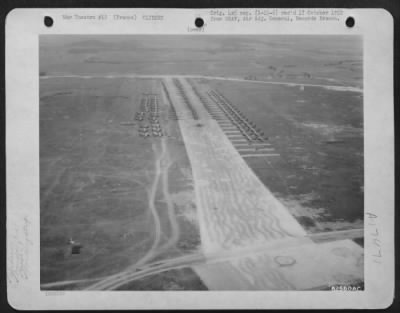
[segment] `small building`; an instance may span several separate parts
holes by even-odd
[[[68,243],[70,246],[70,250],[72,255],[76,254],[80,254],[81,252],[82,247],[81,243],[75,241],[70,238],[68,242]]]
[[[81,252],[82,245],[78,243],[76,243],[72,245],[71,248],[71,254],[80,254]]]

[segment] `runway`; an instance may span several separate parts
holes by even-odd
[[[218,290],[225,289],[262,289],[267,290],[310,289],[346,281],[350,278],[355,281],[363,276],[363,249],[350,240],[343,240],[332,243],[317,244],[308,238],[303,228],[252,171],[234,145],[236,137],[231,141],[216,120],[207,111],[203,97],[199,98],[194,86],[184,78],[171,78],[163,79],[176,112],[180,115],[179,124],[187,152],[192,168],[203,251],[206,258],[217,253],[240,250],[250,246],[268,246],[275,242],[281,243],[267,252],[260,248],[261,254],[250,252],[222,262],[197,266],[193,267],[210,289]],[[282,267],[273,260],[277,253],[282,255],[291,262],[283,266],[291,268],[289,276],[282,272]],[[317,279],[311,279],[307,285],[296,282],[305,275],[315,275]],[[285,246],[284,241],[293,238],[303,243],[294,247]],[[340,258],[335,257],[335,251],[345,251]],[[235,279],[230,279],[232,272],[236,273]],[[329,260],[336,260],[334,264]]]
[[[206,254],[255,244],[280,238],[306,235],[305,231],[264,185],[249,167],[217,123],[208,113],[206,109],[195,96],[186,80],[180,79],[181,84],[197,112],[200,120],[191,120],[189,111],[179,91],[172,79],[167,79],[166,84],[176,111],[188,118],[178,120],[192,168],[193,173],[203,249]]]

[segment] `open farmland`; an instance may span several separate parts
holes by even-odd
[[[361,37],[353,36],[247,36],[220,36],[216,35],[196,36],[179,36],[169,35],[135,36],[134,40],[129,36],[104,35],[95,37],[85,36],[45,36],[41,37],[40,68],[43,74],[56,75],[66,75],[70,74],[81,75],[112,74],[116,75],[131,74],[160,75],[201,75],[234,77],[265,81],[285,81],[309,83],[318,83],[347,86],[362,86],[362,64]]]
[[[251,37],[224,38],[201,37],[198,42],[191,37],[170,36],[153,38],[136,36],[130,41],[126,36],[66,37],[52,41],[48,35],[41,46],[40,129],[41,201],[41,282],[44,289],[135,290],[257,290],[324,289],[333,284],[363,284],[363,249],[351,239],[362,239],[363,217],[363,129],[360,55],[351,49],[355,44],[344,37],[336,47],[338,54],[329,53],[332,43],[328,40],[319,42],[307,36],[292,39]],[[80,253],[72,253],[72,247],[79,245]],[[296,57],[291,47],[298,47]],[[194,48],[202,43],[203,49]]]
[[[91,80],[73,79],[42,80],[41,89],[41,159],[41,283],[56,281],[91,279],[118,272],[133,264],[146,262],[161,256],[176,256],[196,249],[200,241],[195,221],[192,217],[195,207],[192,196],[190,168],[175,120],[163,123],[165,136],[146,138],[138,136],[139,124],[148,124],[134,119],[147,94],[154,94],[161,91],[159,81],[154,80],[98,79]],[[81,254],[71,255],[68,243],[70,239],[77,241],[83,246]],[[160,97],[160,120],[166,120],[170,111]]]

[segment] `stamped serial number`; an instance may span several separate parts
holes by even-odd
[[[358,286],[340,285],[334,285],[336,286],[331,286],[330,290],[331,289],[333,291],[360,291],[365,290],[361,287],[363,286]]]

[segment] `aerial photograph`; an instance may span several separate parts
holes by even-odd
[[[279,291],[294,290],[364,290],[364,138],[363,115],[363,37],[351,35],[41,35],[39,39],[40,197],[40,290],[188,291],[249,290]]]

